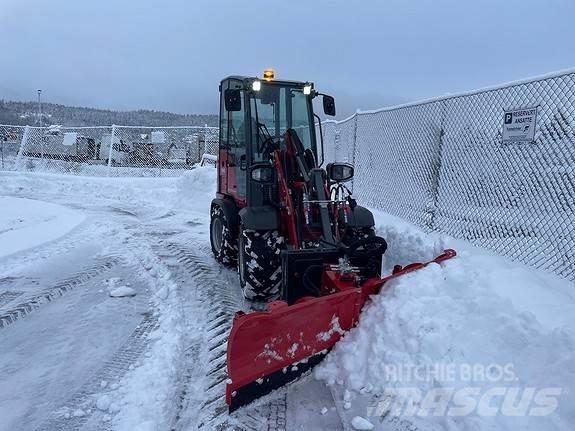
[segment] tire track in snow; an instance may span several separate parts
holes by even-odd
[[[112,382],[124,376],[130,368],[139,358],[149,345],[149,334],[159,326],[157,316],[150,312],[146,314],[125,343],[93,376],[88,382],[84,384],[74,397],[67,402],[65,407],[52,414],[51,418],[38,428],[37,431],[68,431],[79,430],[90,418],[95,409],[95,397],[102,393],[101,381]],[[81,415],[74,416],[74,411],[82,411]]]
[[[173,431],[184,429],[194,423],[199,430],[221,430],[232,429],[240,431],[261,430],[273,430],[284,431],[286,427],[287,401],[287,391],[281,389],[275,392],[262,403],[257,403],[243,408],[230,415],[224,397],[227,376],[226,365],[227,339],[235,312],[247,309],[246,303],[240,296],[236,283],[226,283],[226,273],[207,255],[207,251],[202,245],[186,246],[170,242],[166,247],[172,254],[178,263],[185,269],[196,286],[200,301],[206,306],[207,320],[202,343],[189,350],[186,360],[187,366],[184,372],[177,409],[172,427]],[[202,400],[198,406],[190,406],[191,389],[190,384],[193,379],[199,377],[202,381]],[[206,365],[200,371],[197,366],[203,361]],[[193,418],[190,413],[196,413]]]
[[[51,302],[62,296],[67,292],[95,277],[112,268],[120,262],[120,258],[115,256],[107,256],[99,259],[95,265],[88,267],[72,276],[61,281],[49,288],[41,292],[30,297],[26,300],[5,311],[0,314],[0,328],[3,328],[30,314],[42,306]]]
[[[1,307],[11,302],[24,293],[25,292],[19,291],[5,291],[1,293],[0,294],[0,307]]]

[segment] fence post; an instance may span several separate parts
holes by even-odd
[[[357,130],[358,124],[359,110],[357,110],[355,114],[354,121],[353,146],[352,144],[352,160],[351,162],[354,167],[354,168],[357,172],[357,170],[355,166],[356,157],[357,141]],[[352,177],[351,186],[351,191],[353,194],[354,190],[354,185],[355,181]]]
[[[430,207],[428,210],[429,216],[428,227],[430,231],[434,230],[438,210],[439,210],[438,206],[440,182],[441,178],[441,170],[444,142],[447,101],[445,100],[441,102],[440,127],[438,137],[438,143],[435,162],[432,168],[432,175],[431,200]]]
[[[206,123],[204,126],[204,139],[202,151],[200,157],[200,162],[203,157],[203,155],[207,153],[208,147],[208,135],[209,131],[208,126]]]
[[[30,126],[26,125],[24,128],[24,131],[21,140],[20,145],[16,159],[15,165],[15,169],[17,170],[21,170],[22,169],[21,165],[21,161],[25,146],[27,145],[28,138],[29,134]]]
[[[111,133],[110,138],[110,142],[108,158],[108,165],[107,176],[110,176],[111,170],[112,158],[113,150],[113,146],[115,138],[115,131],[116,125],[113,124]]]

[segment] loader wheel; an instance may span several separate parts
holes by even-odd
[[[223,211],[220,206],[214,205],[211,210],[210,231],[210,239],[212,251],[216,260],[226,266],[235,267],[237,263],[237,257],[238,253],[237,240],[232,234],[228,221],[225,216]]]
[[[280,253],[283,246],[284,239],[277,230],[269,231],[258,231],[245,229],[241,226],[240,231],[238,249],[239,247],[239,260],[238,265],[240,284],[244,295],[247,299],[255,301],[265,301],[279,297],[282,281],[281,262]]]

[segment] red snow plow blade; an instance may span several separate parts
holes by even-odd
[[[275,301],[268,304],[268,311],[248,313],[238,312],[235,317],[228,341],[227,358],[228,383],[226,387],[226,399],[230,412],[273,390],[294,379],[318,363],[341,337],[346,332],[356,324],[363,306],[370,295],[377,294],[387,281],[420,269],[431,263],[440,263],[457,255],[454,250],[449,249],[431,261],[424,263],[414,263],[404,267],[396,266],[392,274],[382,278],[369,278],[358,288],[353,280],[343,277],[326,267],[322,279],[322,297],[304,297],[290,307],[284,301]]]

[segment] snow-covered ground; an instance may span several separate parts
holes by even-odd
[[[0,193],[14,202],[48,202],[83,219],[80,224],[58,238],[0,258],[0,324],[0,346],[0,430],[58,429],[117,430],[274,429],[343,429],[331,392],[324,384],[308,376],[296,384],[276,392],[229,417],[224,402],[226,336],[234,311],[248,307],[240,294],[236,273],[220,267],[212,258],[208,240],[209,204],[215,192],[215,170],[211,167],[197,168],[180,179],[88,178],[41,174],[0,173]],[[330,407],[326,415],[319,412],[324,405]]]
[[[369,415],[375,429],[388,430],[391,424],[438,430],[458,429],[475,430],[569,430],[575,421],[575,292],[571,283],[507,260],[450,238],[425,234],[412,225],[383,213],[377,213],[378,231],[388,240],[389,248],[384,259],[388,272],[393,265],[428,260],[445,248],[455,248],[459,257],[440,265],[435,264],[390,283],[363,311],[359,326],[345,336],[315,372],[316,377],[333,386],[347,404],[349,417]]]
[[[0,234],[0,258],[19,251],[35,247],[43,243],[59,238],[81,223],[85,218],[81,213],[69,209],[62,206],[35,200],[10,197],[0,197]]]
[[[181,430],[210,429],[352,429],[491,430],[508,429],[569,430],[575,421],[573,394],[575,387],[575,297],[572,284],[445,237],[424,234],[411,225],[383,213],[376,213],[379,233],[389,241],[384,267],[429,259],[448,246],[457,249],[458,257],[442,265],[434,265],[393,282],[364,309],[360,324],[338,344],[312,375],[228,416],[223,403],[225,332],[234,310],[247,307],[240,294],[235,272],[217,266],[210,255],[208,207],[215,190],[215,169],[207,167],[193,170],[181,178],[87,178],[40,174],[0,173],[0,240],[11,234],[28,241],[0,241],[0,276],[0,323],[0,375],[0,430],[56,429]],[[397,400],[412,400],[411,411],[397,407]],[[487,403],[481,398],[488,392],[492,395]]]

